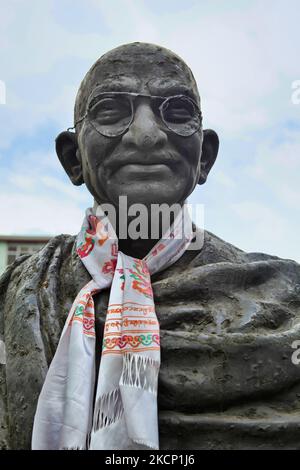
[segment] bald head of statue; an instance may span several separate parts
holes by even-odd
[[[203,130],[200,100],[196,82],[190,69],[181,58],[169,50],[156,45],[144,43],[134,43],[121,46],[108,52],[97,60],[85,76],[80,86],[76,99],[74,116],[75,132],[67,131],[60,133],[56,140],[56,151],[63,166],[73,184],[78,185],[85,183],[90,192],[99,204],[107,203],[118,204],[119,196],[127,196],[129,205],[137,202],[145,204],[183,203],[198,184],[203,184],[217,156],[219,143],[217,134],[211,130]]]

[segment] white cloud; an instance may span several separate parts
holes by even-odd
[[[32,190],[36,187],[36,183],[37,183],[35,178],[21,174],[17,174],[13,173],[8,176],[8,180],[9,184],[21,190],[26,190],[24,191]]]
[[[227,189],[231,189],[236,188],[236,184],[233,178],[227,174],[220,170],[218,170],[213,173],[213,176],[212,176],[218,185],[221,185]]]
[[[275,244],[282,241],[285,233],[286,220],[281,215],[277,213],[269,207],[256,202],[248,201],[232,204],[231,208],[234,214],[238,216],[239,222],[244,224],[245,228],[251,235],[251,245],[255,244],[262,245],[270,242],[270,238],[272,238],[272,243]]]
[[[248,252],[262,252],[285,258],[293,259],[300,262],[299,237],[299,225],[298,220],[295,224],[290,220],[282,215],[279,211],[268,206],[263,206],[260,202],[245,201],[247,202],[236,203],[231,206],[232,211],[231,221],[235,220],[235,223],[238,228],[237,232],[231,240],[234,244],[238,242],[238,246]],[[295,230],[291,230],[294,226]]]
[[[274,198],[278,199],[282,203],[288,208],[292,209],[299,213],[300,203],[299,177],[300,173],[300,136],[298,132],[284,132],[285,141],[279,142],[266,142],[259,144],[256,154],[251,165],[245,167],[243,171],[253,177],[259,184],[263,184],[272,193]]]
[[[81,202],[86,202],[86,195],[80,191],[79,191],[77,187],[73,186],[69,181],[65,183],[58,179],[54,177],[46,176],[41,176],[41,184],[46,188],[56,191],[59,197],[65,196],[71,200]]]
[[[0,204],[1,210],[0,233],[7,234],[22,234],[43,233],[48,234],[77,233],[80,229],[85,207],[92,205],[92,198],[88,193],[84,186],[79,188],[72,185],[66,176],[54,153],[30,152],[27,157],[22,159],[20,155],[15,155],[15,161],[11,169],[6,170],[6,177],[0,189]]]
[[[75,203],[69,200],[60,201],[51,197],[45,196],[36,197],[36,195],[29,195],[22,193],[16,193],[12,191],[10,194],[6,194],[0,193],[1,218],[0,219],[0,233],[3,234],[47,234],[54,235],[62,233],[75,234],[80,230],[83,217],[82,209]]]

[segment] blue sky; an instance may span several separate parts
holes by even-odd
[[[300,261],[299,237],[300,177],[300,105],[292,102],[292,83],[300,78],[300,32],[299,25],[300,3],[295,0],[284,1],[226,0],[193,1],[67,0],[9,0],[0,0],[1,12],[0,25],[0,79],[6,84],[6,104],[0,104],[0,169],[2,183],[0,189],[0,234],[39,234],[76,233],[80,228],[84,209],[93,203],[85,187],[72,187],[59,164],[54,149],[54,139],[59,132],[72,124],[74,98],[81,79],[98,57],[108,50],[126,42],[141,41],[159,43],[179,54],[192,68],[200,90],[205,127],[216,129],[220,138],[219,157],[205,186],[197,187],[189,201],[205,204],[205,228],[246,251],[261,251]]]

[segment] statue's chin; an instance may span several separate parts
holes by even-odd
[[[128,205],[139,203],[148,206],[151,204],[159,204],[166,203],[171,204],[181,201],[184,194],[186,182],[181,173],[179,176],[173,169],[163,164],[145,165],[131,164],[122,166],[115,172],[105,178],[101,175],[102,182],[101,187],[103,188],[108,200],[116,206],[119,202],[119,196],[127,196],[127,201]]]
[[[107,192],[110,200],[116,206],[119,202],[119,196],[127,196],[127,207],[137,203],[142,204],[148,207],[152,204],[161,204],[165,203],[170,205],[181,201],[185,199],[182,188],[178,188],[175,184],[174,180],[172,181],[137,181],[125,184],[121,187],[112,185]]]

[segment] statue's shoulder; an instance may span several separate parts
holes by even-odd
[[[279,295],[279,290],[282,295],[278,301],[279,305],[283,302],[299,302],[300,294],[300,264],[294,260],[281,258],[270,254],[255,252],[248,253],[225,241],[210,232],[205,231],[203,245],[201,249],[190,256],[180,274],[184,273],[188,282],[193,283],[195,279],[195,286],[202,284],[208,284],[213,299],[216,287],[219,293],[223,287],[225,296],[229,290],[236,292],[250,287],[257,290],[257,295],[261,295],[262,298],[269,299],[274,297],[274,292]]]
[[[76,253],[75,248],[75,237],[70,235],[60,235],[52,238],[38,251],[30,255],[24,255],[19,257],[10,265],[7,268],[0,278],[0,334],[1,332],[1,319],[12,317],[21,311],[30,309],[30,303],[35,303],[40,305],[45,311],[49,304],[45,299],[45,295],[56,297],[59,292],[63,292],[65,284],[74,284],[73,279],[73,270],[72,268]]]
[[[0,299],[2,304],[9,290],[15,290],[20,288],[22,284],[26,283],[27,284],[35,278],[43,273],[61,265],[70,259],[74,250],[74,245],[75,237],[70,235],[59,235],[52,238],[38,251],[33,254],[20,256],[10,265],[7,268],[0,277]]]
[[[255,286],[261,283],[273,282],[275,286],[289,284],[289,289],[300,298],[300,264],[294,260],[281,258],[270,254],[255,252],[248,253],[225,241],[208,231],[204,231],[203,244],[199,250],[186,255],[182,261],[181,270],[177,270],[179,275],[187,270],[187,278],[192,278],[203,275],[205,279],[210,279],[213,286],[217,278],[221,282],[226,282],[230,279],[233,285],[240,285]],[[268,291],[265,284],[264,292]],[[225,292],[229,286],[224,286]]]

